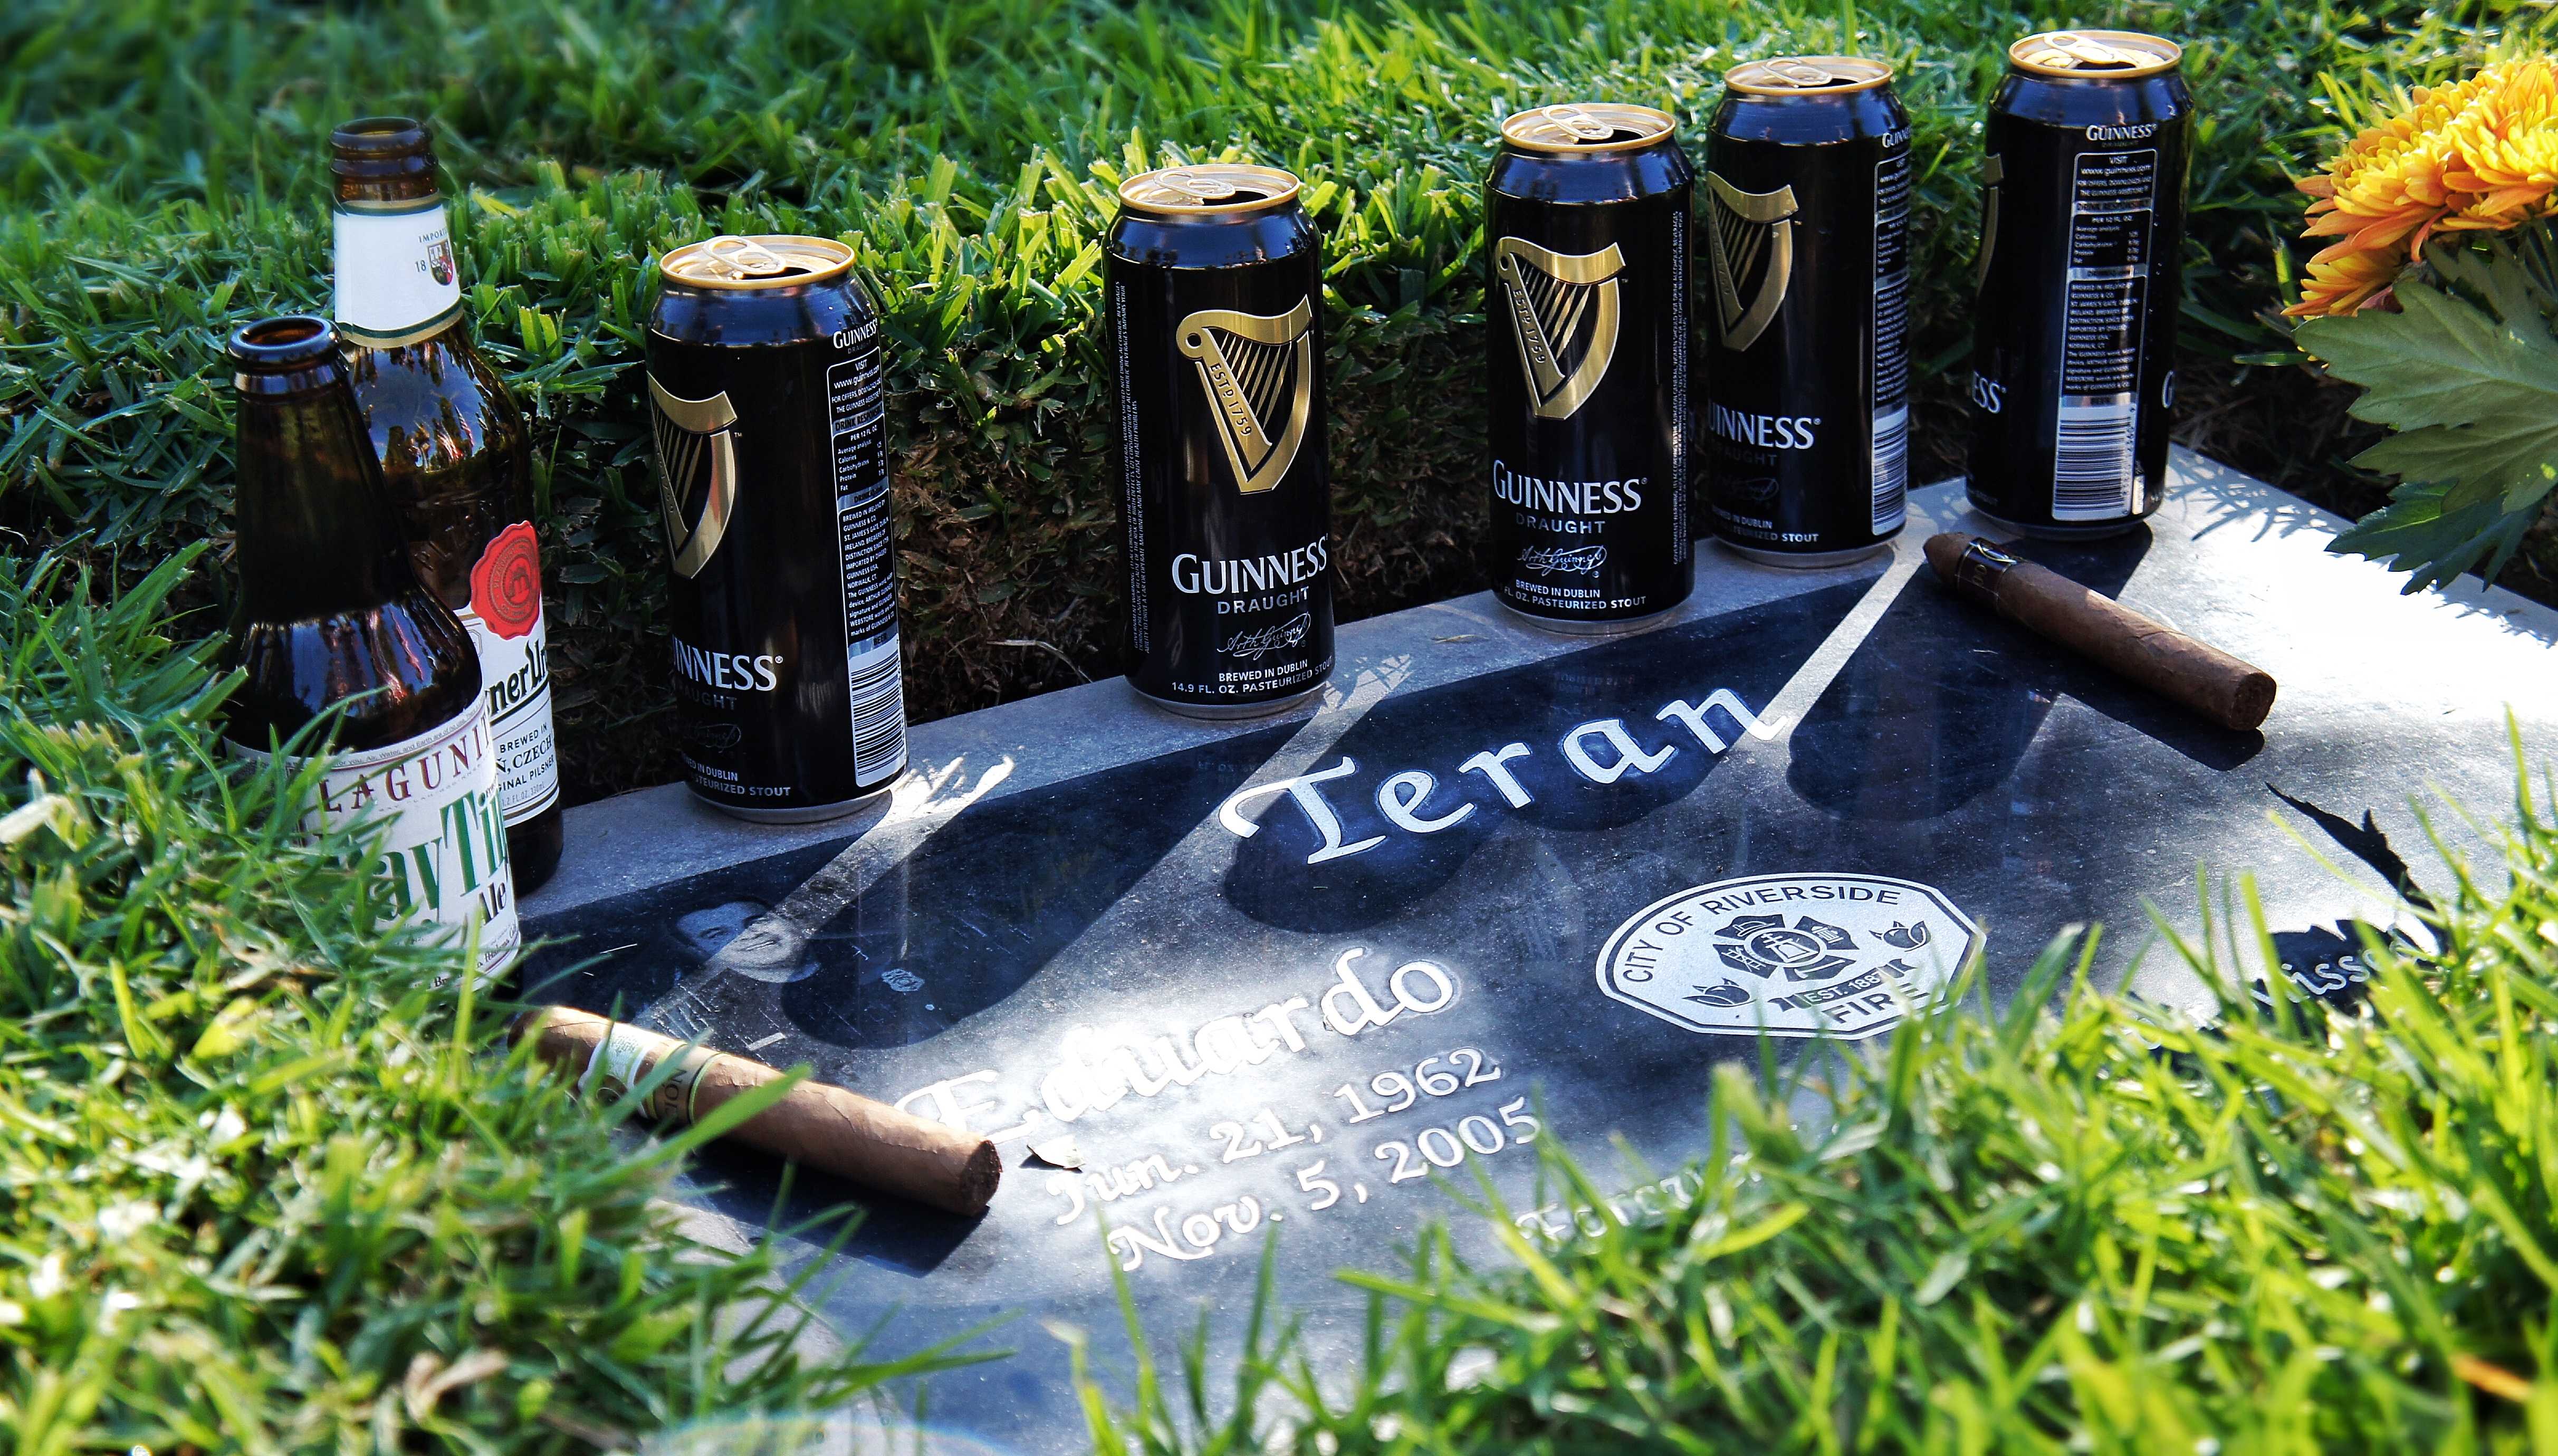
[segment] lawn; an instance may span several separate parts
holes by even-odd
[[[672,779],[659,543],[637,360],[656,252],[717,230],[801,230],[848,237],[888,315],[911,704],[924,718],[1113,672],[1119,592],[1097,325],[1098,246],[1119,175],[1169,158],[1245,155],[1299,170],[1328,236],[1337,531],[1346,617],[1436,599],[1482,586],[1480,180],[1498,116],[1539,101],[1603,94],[1668,106],[1698,135],[1729,64],[1784,50],[1849,50],[1893,60],[1916,120],[1919,478],[1957,470],[1979,117],[2008,38],[2055,24],[2116,24],[2182,36],[2201,108],[2181,392],[2187,441],[2359,513],[2378,492],[2338,466],[2363,439],[2342,410],[2350,394],[2291,368],[2234,363],[2284,348],[2258,317],[2278,305],[2301,201],[2290,190],[2347,111],[2400,82],[2440,78],[2549,21],[2543,11],[2262,3],[1993,9],[1921,0],[1837,8],[1616,0],[1532,6],[1006,0],[852,6],[797,0],[722,7],[626,0],[344,9],[172,0],[90,7],[36,0],[0,16],[9,115],[1,135],[0,523],[44,543],[69,538],[129,580],[185,540],[225,538],[229,400],[216,354],[223,329],[262,312],[327,305],[326,132],[352,114],[408,109],[437,124],[480,336],[531,406],[562,740],[572,799]],[[187,599],[224,590],[215,570]]]
[[[405,109],[437,125],[478,331],[532,412],[566,768],[585,797],[670,779],[660,559],[637,359],[657,251],[717,231],[815,231],[851,240],[888,319],[911,703],[930,716],[1109,674],[1119,607],[1095,295],[1115,179],[1167,159],[1240,155],[1298,170],[1328,236],[1337,526],[1347,612],[1368,614],[1481,586],[1479,180],[1499,114],[1593,94],[1668,106],[1698,132],[1729,64],[1792,50],[1848,50],[1893,60],[1917,122],[1921,474],[1956,469],[1978,119],[2008,38],[2058,24],[2118,25],[2180,36],[2202,111],[2184,337],[2184,439],[2330,503],[2367,509],[2343,390],[2278,362],[2300,174],[2375,98],[2558,28],[2539,7],[2237,3],[1985,9],[1936,0],[1814,8],[1614,0],[1517,6],[1039,0],[708,6],[641,0],[328,8],[210,0],[24,1],[0,22],[0,1424],[18,1450],[613,1450],[711,1410],[826,1405],[879,1381],[857,1351],[797,1342],[773,1258],[693,1245],[657,1198],[684,1142],[639,1143],[507,1053],[489,1014],[435,984],[454,962],[383,930],[343,842],[289,843],[305,785],[224,772],[210,728],[224,690],[206,641],[226,601],[230,406],[218,341],[239,320],[327,304],[326,132],[349,115]],[[1281,1340],[1190,1416],[1181,1381],[1095,1420],[1102,1444],[1237,1450],[1251,1411],[1316,1398],[1281,1437],[1301,1449],[2515,1449],[2558,1446],[2558,830],[2524,784],[2504,864],[2428,870],[2444,946],[2426,960],[2381,950],[2375,1014],[2334,1017],[2286,1003],[2211,1031],[2152,1023],[2091,991],[1913,1024],[1875,1061],[1834,1066],[1835,1127],[1793,1126],[1782,1088],[1729,1080],[1716,1114],[1742,1164],[1659,1221],[1472,1270],[1427,1244],[1414,1268],[1363,1275],[1380,1297],[1371,1363],[1350,1391],[1318,1400]],[[2242,894],[2215,886],[2219,941],[2193,953],[2234,977],[2269,953]],[[2064,989],[2080,950],[2061,943],[2046,968]]]

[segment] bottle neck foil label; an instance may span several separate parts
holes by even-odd
[[[334,215],[335,297],[333,318],[351,342],[377,348],[395,347],[432,336],[459,315],[461,305],[458,270],[450,238],[445,202],[439,197],[399,205],[342,206]]]
[[[501,973],[520,947],[521,941],[503,820],[497,798],[497,760],[485,706],[476,700],[470,709],[409,740],[330,757],[305,827],[314,832],[359,818],[375,820],[379,852],[372,868],[388,897],[388,915],[411,915],[443,944],[461,944],[475,922],[479,927],[479,970],[492,980]],[[275,755],[229,742],[231,757],[262,767]],[[299,772],[310,760],[287,755],[286,772]]]
[[[494,535],[471,571],[471,599],[457,614],[474,643],[482,669],[486,706],[496,750],[499,800],[506,824],[518,825],[552,807],[560,796],[537,541],[531,522],[518,520]]]

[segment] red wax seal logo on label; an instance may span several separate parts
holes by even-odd
[[[542,608],[537,539],[529,521],[518,521],[501,530],[490,543],[471,572],[471,607],[495,636],[504,641],[523,637],[539,623]]]

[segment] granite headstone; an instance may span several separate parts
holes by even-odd
[[[1484,1172],[1526,1226],[1565,1238],[1585,1212],[1537,1197],[1535,1142],[1559,1137],[1627,1186],[1614,1216],[1636,1216],[1708,1141],[1702,1106],[1717,1065],[1884,1034],[1979,946],[1993,997],[2011,994],[2037,951],[2065,924],[2102,923],[2106,983],[2187,1006],[2207,1000],[2151,927],[2198,925],[2197,872],[2253,871],[2278,930],[2392,918],[2390,885],[2352,840],[2422,844],[2409,802],[2434,788],[2494,816],[2513,793],[2507,707],[2534,755],[2558,748],[2557,615],[2493,589],[2403,596],[2385,570],[2324,551],[2341,521],[2201,458],[2181,453],[2169,505],[2132,536],[2022,552],[2269,668],[2282,693],[2261,733],[2227,733],[2088,666],[1936,586],[1918,549],[1938,528],[1986,529],[1952,484],[1918,492],[1896,553],[1853,568],[1791,574],[1704,550],[1695,600],[1657,629],[1604,642],[1544,636],[1478,596],[1347,626],[1323,701],[1270,723],[1205,726],[1165,716],[1110,680],[918,727],[912,776],[891,799],[839,823],[780,829],[728,821],[666,787],[573,809],[561,875],[527,903],[543,994],[816,1075],[996,1137],[1007,1174],[990,1212],[966,1222],[805,1177],[782,1217],[865,1202],[826,1313],[892,1355],[1011,1316],[984,1344],[1016,1355],[932,1379],[932,1420],[1001,1449],[1069,1450],[1083,1441],[1055,1320],[1088,1329],[1104,1380],[1125,1376],[1112,1265],[1160,1338],[1212,1309],[1211,1349],[1231,1348],[1266,1239],[1318,1365],[1355,1354],[1362,1297],[1330,1277],[1345,1265],[1391,1269],[1424,1221],[1447,1218],[1479,1252],[1488,1233],[1457,1198]],[[748,1155],[713,1152],[686,1184],[701,1208],[759,1231],[774,1214],[775,1170]]]

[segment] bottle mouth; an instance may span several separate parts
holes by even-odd
[[[339,350],[339,337],[330,321],[313,315],[286,315],[257,320],[233,332],[228,343],[228,355],[241,372],[278,373],[294,371],[324,361],[335,361]]]
[[[423,122],[403,115],[355,118],[337,127],[331,135],[332,171],[336,176],[372,180],[403,178],[432,173],[435,164],[431,139]]]

